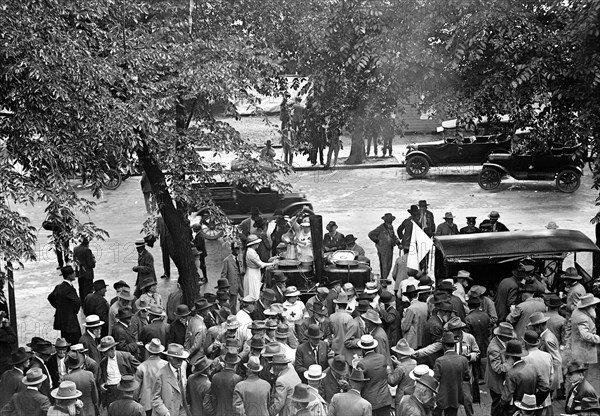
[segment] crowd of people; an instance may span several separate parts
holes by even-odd
[[[232,243],[232,253],[224,259],[222,274],[213,290],[205,287],[191,308],[184,303],[180,286],[164,301],[158,292],[153,260],[144,239],[135,241],[139,261],[132,271],[137,275],[134,289],[123,279],[112,285],[116,295],[108,301],[106,281],[93,278],[94,260],[84,240],[75,257],[90,260],[61,267],[62,281],[47,298],[55,309],[54,328],[62,334],[56,341],[35,337],[25,346],[16,346],[16,337],[4,312],[0,329],[0,374],[0,416],[8,415],[211,416],[313,416],[396,415],[401,416],[456,415],[462,406],[467,416],[475,415],[474,403],[481,403],[481,389],[491,397],[491,416],[574,414],[600,415],[596,390],[600,376],[597,348],[600,338],[596,333],[596,306],[600,300],[587,291],[576,268],[570,267],[561,273],[559,284],[566,296],[559,296],[533,261],[524,260],[494,288],[474,284],[483,278],[460,269],[453,278],[434,282],[425,270],[405,268],[404,272],[392,271],[380,248],[386,240],[401,248],[401,258],[410,246],[410,227],[418,226],[428,235],[507,230],[494,211],[478,228],[471,216],[467,226],[458,231],[449,212],[437,228],[424,200],[409,209],[410,217],[395,230],[391,227],[394,215],[383,215],[384,223],[368,235],[377,245],[383,273],[360,288],[340,281],[322,280],[311,297],[303,300],[297,287],[287,284],[288,275],[274,267],[279,249],[312,250],[310,231],[302,212],[297,218],[281,220],[269,239],[279,241],[264,254],[270,259],[261,260],[259,245],[264,237],[256,233],[260,212],[238,227],[242,244]],[[325,258],[341,249],[355,251],[356,258],[369,263],[353,235],[339,234],[336,222],[328,222],[323,240]],[[295,228],[299,238],[287,242],[283,236]],[[86,317],[80,326],[79,313]]]

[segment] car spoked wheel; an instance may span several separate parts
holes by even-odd
[[[418,155],[409,158],[406,163],[406,169],[408,174],[413,177],[418,178],[423,178],[427,173],[430,167],[428,160],[425,157]]]
[[[120,173],[116,170],[114,169],[110,169],[106,174],[102,181],[102,184],[105,189],[111,190],[115,190],[119,187],[122,182],[122,178]]]
[[[478,182],[480,187],[485,190],[493,190],[498,188],[501,182],[501,175],[499,171],[495,169],[491,168],[486,168],[484,167],[480,173],[478,178]]]
[[[579,173],[573,170],[564,170],[559,173],[556,178],[556,186],[561,192],[570,193],[575,192],[579,188],[580,184],[580,177]]]

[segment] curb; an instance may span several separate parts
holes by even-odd
[[[317,166],[295,167],[292,169],[295,171],[321,171],[348,170],[367,169],[390,168],[404,168],[406,165],[403,163],[391,163],[387,164],[369,164],[347,165],[338,165],[333,167],[327,168],[323,166]]]

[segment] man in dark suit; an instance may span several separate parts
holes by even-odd
[[[83,354],[71,350],[67,356],[65,364],[69,371],[69,373],[63,376],[63,381],[71,381],[75,383],[77,390],[81,391],[83,395],[79,398],[83,403],[80,415],[83,416],[95,416],[96,414],[99,401],[96,383],[93,373],[90,371],[81,369],[85,361]]]
[[[50,406],[49,398],[43,394],[38,390],[47,377],[40,368],[31,368],[21,382],[27,387],[22,391],[13,395],[9,401],[1,410],[0,416],[45,416]]]
[[[496,292],[495,305],[498,317],[498,322],[504,322],[510,313],[510,307],[517,304],[519,286],[521,281],[527,277],[527,271],[525,266],[519,265],[517,269],[513,270],[511,276],[503,279],[500,283]]]
[[[490,391],[490,396],[492,400],[491,409],[491,416],[500,416],[504,415],[504,410],[501,403],[501,397],[503,390],[503,385],[506,373],[510,367],[506,362],[502,352],[506,347],[506,343],[515,337],[514,330],[511,324],[502,321],[497,328],[493,331],[494,336],[488,345],[487,350],[487,360],[484,380]]]
[[[424,232],[431,238],[434,234],[436,229],[434,219],[433,213],[427,209],[428,205],[426,200],[421,200],[418,202],[419,214],[419,223]]]
[[[168,229],[162,216],[159,211],[156,223],[157,236],[159,239],[162,257],[164,273],[160,278],[170,278],[170,263],[171,261],[170,254],[173,249],[173,242],[170,234]]]
[[[325,340],[329,339],[331,335],[331,328],[329,319],[327,318],[328,312],[326,305],[316,302],[315,302],[310,309],[311,315],[310,317],[302,321],[299,326],[299,330],[297,330],[298,342],[301,343],[308,341],[307,332],[310,325],[315,325],[322,331],[322,339]],[[296,328],[298,328],[297,324]]]
[[[108,335],[108,322],[109,304],[105,298],[107,285],[103,279],[93,282],[93,288],[94,292],[86,296],[83,301],[83,311],[85,316],[96,315],[104,322],[101,333],[101,337]]]
[[[279,303],[283,304],[286,300],[285,293],[287,278],[284,273],[280,272],[274,272],[274,283],[272,287],[275,294],[275,303]]]
[[[18,343],[17,337],[15,332],[6,316],[6,312],[2,310],[0,313],[0,376],[11,367],[10,360],[10,354],[12,353],[13,349]]]
[[[68,350],[71,345],[63,338],[58,338],[54,345],[56,353],[52,355],[46,363],[51,381],[53,389],[58,388],[62,377],[68,372],[65,362]]]
[[[363,366],[359,364],[348,377],[349,388],[347,392],[343,392],[337,393],[332,397],[329,410],[329,416],[339,416],[358,415],[367,416],[375,413],[370,402],[364,398],[364,393],[361,393],[364,389],[366,382],[371,381],[365,375]],[[390,415],[388,405],[388,411],[387,415]]]
[[[536,395],[538,388],[538,374],[537,370],[533,365],[525,363],[521,358],[529,354],[524,350],[520,340],[511,340],[506,343],[506,347],[503,353],[509,369],[506,374],[502,395],[501,402],[506,412],[505,414],[512,415],[516,411],[515,402],[520,402],[525,394]]]
[[[134,295],[137,299],[141,296],[141,289],[140,284],[150,280],[157,281],[154,266],[154,261],[153,257],[145,248],[146,243],[144,239],[139,239],[134,242],[138,255],[138,263],[132,270],[137,273]]]
[[[310,324],[305,335],[309,340],[300,344],[296,351],[294,367],[303,382],[306,383],[306,379],[304,377],[304,372],[308,370],[309,366],[313,364],[318,364],[325,370],[328,366],[328,347],[326,342],[322,341],[323,333],[320,328],[320,327],[315,324]]]
[[[119,351],[126,351],[137,357],[139,352],[139,345],[129,326],[133,313],[131,307],[120,308],[117,317],[117,322],[112,329],[112,336],[118,344],[116,349]]]
[[[108,416],[121,416],[125,415],[130,416],[145,416],[146,414],[142,405],[134,399],[134,394],[140,387],[139,382],[135,379],[133,375],[124,375],[116,388],[121,392],[121,398],[110,404],[108,408]]]
[[[565,413],[572,414],[577,412],[576,408],[581,406],[581,403],[584,398],[588,398],[597,399],[598,397],[596,392],[592,385],[585,379],[585,373],[587,368],[582,361],[575,359],[567,367],[567,372],[566,379],[570,385],[569,390],[567,391],[565,403]]]
[[[187,305],[182,304],[177,306],[175,313],[174,313],[176,320],[170,324],[170,328],[169,333],[167,340],[167,345],[173,343],[179,344],[183,345],[185,343],[186,335],[187,328],[191,313]]]
[[[449,320],[452,315],[454,308],[449,302],[443,301],[435,305],[433,313],[427,322],[425,326],[423,340],[423,345],[427,346],[440,341],[444,331],[443,328],[444,324]],[[432,369],[436,359],[441,356],[444,352],[437,352],[426,357],[419,361],[421,363],[426,364]]]
[[[98,349],[103,355],[100,365],[99,374],[97,382],[98,388],[101,394],[101,402],[105,407],[120,397],[120,393],[117,387],[121,376],[127,374],[136,374],[137,367],[141,364],[131,353],[116,350],[117,343],[112,336],[108,336],[101,339]],[[109,360],[112,360],[109,367]]]
[[[362,336],[358,344],[362,351],[363,356],[358,365],[363,367],[365,375],[369,380],[365,382],[361,393],[362,397],[371,404],[372,410],[374,416],[388,416],[390,413],[390,408],[393,402],[387,381],[387,364],[386,357],[382,354],[375,351],[378,346],[378,341],[374,339],[371,335],[367,334]]]
[[[275,300],[275,292],[269,288],[264,288],[261,292],[258,302],[256,302],[254,311],[250,314],[253,320],[264,320],[268,317],[264,314],[264,310],[269,309],[271,305]]]
[[[230,350],[225,354],[223,360],[224,366],[224,370],[215,374],[212,380],[211,391],[211,395],[215,404],[215,412],[216,416],[226,416],[234,414],[233,407],[233,397],[235,386],[243,379],[235,372],[236,366],[240,361],[240,357],[234,352]]]
[[[81,244],[75,247],[73,251],[73,256],[76,276],[78,277],[79,293],[80,300],[84,300],[88,294],[92,293],[93,288],[94,272],[96,261],[94,256],[89,246],[89,239],[85,236],[81,238]]]
[[[29,367],[32,355],[26,351],[24,347],[20,347],[16,352],[11,355],[11,360],[13,364],[13,367],[4,373],[0,378],[0,409],[2,409],[10,400],[14,393],[18,393],[26,389],[26,386],[21,382],[25,374],[25,370]]]
[[[254,414],[259,415],[268,415],[268,405],[271,387],[267,381],[261,379],[258,375],[263,369],[258,356],[249,357],[248,363],[246,365],[248,375],[247,379],[240,382],[235,386],[234,390],[233,403],[237,415],[250,415]]]
[[[390,345],[395,345],[400,338],[401,328],[401,317],[400,313],[396,308],[396,303],[393,294],[386,290],[382,290],[380,297],[379,313],[381,317],[383,330],[385,331]],[[422,330],[420,327],[418,330]]]
[[[101,354],[98,349],[98,342],[97,340],[102,338],[101,335],[102,327],[105,322],[101,321],[98,315],[90,315],[87,316],[83,325],[85,329],[85,333],[80,337],[79,342],[88,352],[88,356],[98,364],[99,364],[102,358]]]
[[[497,211],[491,211],[488,217],[489,219],[484,220],[479,226],[480,232],[504,232],[509,231],[508,228],[504,224],[499,222],[498,220],[500,216]]]
[[[51,386],[50,373],[46,364],[50,358],[56,351],[51,342],[37,337],[33,337],[31,343],[26,344],[33,350],[34,354],[30,361],[30,369],[35,367],[40,368],[42,372],[46,377],[38,388],[41,393],[50,398]]]
[[[75,274],[72,266],[68,265],[60,269],[63,276],[63,282],[55,287],[53,291],[48,297],[49,303],[56,309],[53,329],[61,331],[61,337],[65,338],[69,343],[74,344],[78,342],[81,335],[80,327],[77,315],[81,306],[81,301],[73,285],[75,278]]]
[[[391,365],[390,350],[388,338],[386,333],[381,326],[382,322],[378,313],[373,309],[368,309],[367,312],[361,315],[365,323],[365,332],[371,335],[377,342],[377,346],[374,351],[381,354],[386,358],[386,365]]]
[[[214,407],[211,398],[211,382],[208,376],[212,366],[212,360],[209,360],[206,356],[202,356],[193,364],[194,368],[194,373],[188,379],[186,391],[187,397],[187,401],[190,406],[191,415],[212,415],[214,412]]]
[[[464,401],[463,381],[469,382],[470,378],[469,367],[467,358],[462,355],[458,355],[454,348],[457,341],[452,332],[445,332],[442,337],[441,342],[443,346],[444,354],[435,361],[434,369],[434,377],[439,383],[439,390],[437,398],[437,407],[435,413],[441,415],[443,409],[445,416],[456,416],[458,409]]]
[[[332,358],[331,364],[324,372],[325,377],[321,381],[321,386],[320,390],[325,401],[329,403],[335,394],[347,391],[349,386],[346,379],[348,375],[348,368],[349,368],[344,356],[340,355],[337,355]]]
[[[164,321],[166,314],[161,306],[152,305],[149,310],[149,315],[150,323],[143,328],[138,338],[139,342],[145,345],[151,342],[153,338],[158,338],[161,342],[162,345],[167,345],[167,339],[169,331],[169,325]]]

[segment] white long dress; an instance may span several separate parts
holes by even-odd
[[[254,247],[248,247],[246,254],[246,271],[244,277],[244,297],[249,295],[258,300],[260,295],[262,275],[260,270],[269,264],[262,262]]]

